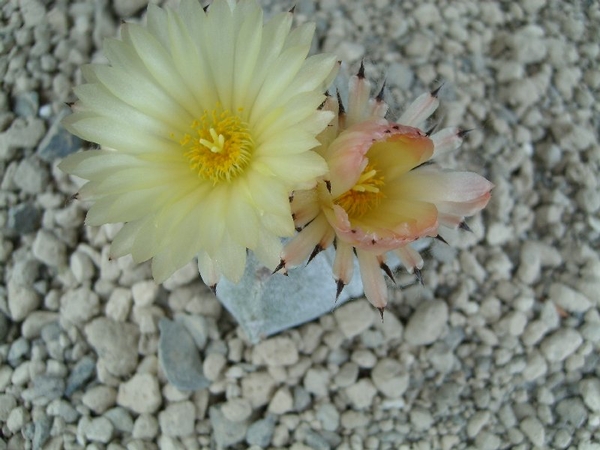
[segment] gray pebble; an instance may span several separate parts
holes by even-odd
[[[42,211],[31,203],[27,202],[25,203],[20,203],[14,206],[12,206],[8,209],[7,228],[18,235],[25,235],[34,232],[39,229],[41,223]]]
[[[275,418],[269,415],[265,418],[252,423],[248,428],[246,436],[246,442],[250,445],[255,445],[264,448],[268,447],[272,438],[275,426]]]
[[[19,363],[21,359],[29,353],[30,347],[30,342],[22,336],[11,344],[8,354],[8,360],[10,364],[14,367]]]
[[[248,426],[243,423],[233,423],[226,419],[218,406],[211,406],[209,409],[209,417],[213,433],[213,437],[218,447],[225,448],[233,445],[244,440]]]
[[[50,417],[46,416],[42,416],[42,417],[34,422],[34,433],[32,441],[32,448],[35,450],[40,450],[44,445],[50,436],[52,425],[52,421]]]
[[[324,430],[330,431],[334,431],[338,428],[340,420],[340,416],[338,410],[333,404],[329,403],[322,403],[317,407],[316,412],[316,416]]]
[[[21,321],[27,317],[27,315],[39,307],[41,300],[37,292],[33,289],[31,287],[22,285],[9,281],[8,286],[8,307],[12,320],[17,322]]]
[[[37,232],[32,248],[32,253],[36,259],[55,270],[58,268],[66,265],[66,244],[58,239],[53,232],[43,229],[42,229]]]
[[[576,330],[569,328],[564,328],[558,330],[543,340],[540,346],[541,351],[549,362],[558,362],[562,361],[575,352],[581,344],[583,340],[580,334]]]
[[[556,407],[556,412],[561,419],[566,422],[569,423],[577,428],[581,427],[587,419],[587,410],[584,405],[582,400],[579,398],[566,398],[568,399],[561,400]]]
[[[194,404],[190,401],[183,401],[169,404],[164,410],[159,413],[159,423],[162,434],[172,437],[183,437],[191,435],[194,431],[195,417],[195,409]]]
[[[34,91],[29,92],[23,92],[16,95],[14,101],[13,109],[15,113],[19,116],[26,118],[31,117],[35,117],[37,114],[39,106],[39,94]]]
[[[124,376],[133,372],[137,366],[138,356],[138,344],[139,332],[137,327],[133,324],[116,322],[100,316],[85,327],[85,333],[90,344],[95,350],[99,357],[104,363],[107,369],[112,375],[119,376]]]
[[[562,283],[552,283],[549,289],[549,299],[568,312],[585,312],[591,308],[592,304],[590,300],[586,296]]]
[[[94,359],[88,356],[86,356],[77,362],[77,363],[70,372],[68,377],[67,384],[65,391],[65,395],[69,397],[83,386],[86,381],[91,378],[95,371],[96,363]]]
[[[378,361],[371,373],[371,377],[377,389],[388,398],[397,398],[402,396],[408,387],[409,383],[409,374],[405,372],[401,363],[394,359],[390,358],[385,358]]]
[[[135,439],[146,439],[150,440],[155,438],[158,433],[158,427],[159,427],[157,419],[153,415],[147,414],[141,414],[136,420],[133,427],[132,436]]]
[[[541,422],[535,417],[526,417],[521,421],[520,426],[521,431],[525,434],[532,444],[538,447],[543,447],[545,443],[545,430]]]
[[[600,379],[596,378],[588,378],[581,381],[579,385],[581,395],[587,407],[594,412],[600,412]]]
[[[332,448],[329,443],[321,434],[317,432],[309,429],[306,433],[304,440],[305,443],[309,448],[317,450],[328,450]]]
[[[4,422],[7,420],[10,413],[17,405],[17,402],[14,396],[10,394],[0,394],[0,420]]]
[[[48,415],[53,416],[58,416],[62,418],[66,423],[74,423],[79,418],[80,414],[70,403],[62,399],[56,399],[48,404],[46,411]]]
[[[404,336],[405,340],[412,345],[424,345],[431,344],[440,337],[446,327],[448,316],[448,308],[445,302],[435,300],[433,301],[423,302],[417,309],[411,317],[405,329]]]
[[[114,427],[110,421],[105,417],[98,417],[93,419],[83,418],[79,421],[84,423],[83,430],[87,439],[98,442],[105,443],[110,442],[114,432]]]
[[[6,160],[11,159],[14,153],[14,149],[19,148],[32,148],[36,146],[44,134],[45,130],[45,125],[43,120],[35,118],[26,121],[21,119],[13,121],[9,129],[0,134],[0,160]],[[37,190],[32,193],[37,193]]]
[[[30,158],[24,159],[18,164],[13,180],[14,184],[24,192],[31,194],[36,194],[45,191],[49,180],[49,175],[47,170],[42,165],[37,158]]]
[[[133,419],[126,409],[121,407],[115,407],[103,413],[103,416],[110,420],[116,430],[123,433],[132,433],[134,425]]]
[[[61,320],[65,320],[77,325],[82,325],[86,323],[100,312],[100,302],[97,294],[87,287],[81,287],[76,289],[67,291],[61,298],[61,304],[60,308]]]
[[[310,406],[311,402],[311,397],[309,393],[301,386],[294,386],[293,392],[294,400],[293,407],[294,411],[299,412],[306,410]]]
[[[159,322],[160,333],[159,346],[159,356],[162,367],[169,382],[179,389],[185,391],[191,391],[200,389],[209,386],[210,382],[203,374],[202,364],[196,344],[185,326],[179,323],[163,318]]]
[[[64,110],[58,114],[53,123],[44,137],[40,142],[37,148],[37,155],[45,161],[51,163],[56,160],[64,158],[70,154],[74,153],[82,147],[83,141],[78,137],[67,131],[61,124],[62,119],[68,114],[68,110]]]
[[[346,338],[350,339],[368,329],[376,320],[376,313],[369,303],[361,300],[351,302],[338,308],[334,312],[334,316],[340,329]]]
[[[48,311],[33,311],[24,320],[21,327],[21,332],[24,337],[28,339],[33,339],[39,337],[43,328],[50,323],[56,322],[59,317],[57,313]]]
[[[59,398],[64,394],[65,388],[65,379],[46,375],[42,375],[33,379],[33,387],[22,392],[22,395],[25,400],[29,401],[43,399],[45,404],[46,404],[55,399]]]

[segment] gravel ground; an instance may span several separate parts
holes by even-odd
[[[84,228],[85,205],[68,200],[77,187],[55,167],[59,159],[82,145],[58,124],[73,97],[72,87],[82,81],[78,66],[103,59],[98,49],[104,36],[114,36],[122,18],[142,18],[145,0],[3,0],[0,4],[0,168],[0,269],[5,283],[0,288],[0,449],[198,449],[202,448],[381,449],[600,449],[600,311],[600,198],[599,179],[600,5],[595,1],[524,0],[519,2],[352,0],[297,0],[296,21],[317,20],[319,46],[337,53],[354,71],[364,57],[368,77],[388,84],[388,99],[396,113],[418,94],[443,82],[441,122],[475,129],[461,150],[446,161],[450,167],[464,167],[488,176],[496,185],[489,208],[468,222],[474,233],[447,234],[450,247],[437,242],[428,249],[424,286],[413,285],[411,277],[400,277],[410,287],[395,290],[383,324],[366,301],[352,302],[315,321],[253,346],[200,280],[191,265],[158,288],[150,279],[148,265],[134,266],[128,258],[109,263],[106,250],[118,227]],[[179,391],[167,381],[158,360],[158,319],[175,316],[195,323],[194,343],[202,356],[189,364],[203,367],[208,386],[190,393]],[[263,1],[268,12],[289,9],[289,2]]]

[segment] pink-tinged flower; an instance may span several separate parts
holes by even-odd
[[[333,271],[338,295],[353,276],[353,253],[357,256],[366,297],[382,314],[387,302],[387,288],[384,273],[394,280],[385,255],[390,251],[395,253],[409,272],[421,279],[422,257],[408,244],[422,237],[438,237],[440,226],[468,228],[463,219],[480,211],[488,203],[493,184],[475,173],[444,170],[432,162],[434,158],[461,145],[465,132],[457,128],[446,128],[432,135],[421,128],[438,106],[437,90],[418,97],[395,123],[385,119],[388,107],[383,100],[383,89],[376,98],[370,98],[370,83],[366,80],[362,65],[359,74],[350,78],[348,106],[346,111],[339,98],[328,97],[322,108],[337,114],[328,128],[319,135],[320,146],[317,150],[328,163],[329,173],[321,178],[314,189],[295,191],[290,198],[295,225],[299,232],[284,248],[278,269],[284,272],[333,244],[336,249]]]

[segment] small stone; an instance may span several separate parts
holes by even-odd
[[[538,447],[543,447],[545,443],[545,430],[541,422],[537,418],[533,417],[526,417],[520,422],[520,427],[521,431],[525,434],[532,444]]]
[[[198,349],[192,337],[184,325],[162,318],[159,322],[160,333],[159,346],[159,357],[162,367],[169,382],[182,391],[192,391],[204,388],[209,386],[210,382],[204,375]]]
[[[157,419],[153,415],[144,413],[140,415],[136,420],[133,428],[132,437],[135,439],[139,439],[152,440],[157,436],[159,427]]]
[[[31,203],[27,202],[28,203],[20,203],[8,209],[7,228],[18,235],[25,235],[34,232],[39,229],[41,223],[42,211],[37,207]]]
[[[423,431],[429,429],[433,423],[433,418],[430,412],[424,408],[420,407],[413,407],[409,414],[411,423],[415,429]]]
[[[537,27],[532,25],[532,26],[522,28],[512,35],[511,45],[513,53],[513,58],[521,63],[526,64],[541,62],[545,57],[547,53],[547,49],[545,41],[541,37],[542,31]]]
[[[48,404],[46,411],[48,415],[53,416],[57,416],[63,419],[67,423],[74,423],[80,417],[80,413],[68,402],[62,399],[56,399]]]
[[[385,358],[378,361],[378,362],[371,372],[371,377],[377,389],[388,398],[397,398],[402,396],[408,387],[410,378],[408,373],[404,373],[403,365],[395,359]]]
[[[21,117],[25,118],[32,117],[32,118],[36,116],[38,111],[39,105],[39,94],[35,91],[31,91],[29,92],[24,92],[20,93],[15,96],[13,109],[16,114]]]
[[[65,380],[62,378],[46,375],[40,375],[33,380],[33,387],[22,393],[22,397],[27,401],[38,400],[43,400],[40,403],[46,404],[55,399],[59,398],[64,394],[65,388]]]
[[[217,381],[220,377],[223,370],[226,365],[227,361],[224,355],[217,353],[209,353],[205,358],[203,365],[203,371],[207,379],[213,381]]]
[[[221,404],[221,410],[226,419],[232,422],[243,422],[250,417],[252,411],[252,407],[249,401],[243,398],[235,398],[225,402]]]
[[[543,357],[538,351],[534,351],[529,355],[526,366],[522,373],[524,380],[529,382],[534,380],[545,375],[547,371],[547,365],[546,361]]]
[[[40,306],[41,300],[36,291],[29,287],[17,284],[9,280],[8,287],[8,308],[13,321],[18,322],[26,318],[28,314],[35,310]]]
[[[34,311],[29,313],[22,324],[21,329],[22,336],[28,339],[33,339],[39,337],[43,328],[48,324],[57,321],[59,317],[57,313],[46,311]]]
[[[9,129],[0,134],[0,159],[11,159],[11,150],[18,148],[32,148],[36,146],[44,134],[45,130],[45,125],[43,120],[35,118],[27,120],[18,119],[13,121]],[[38,185],[39,179],[44,175],[38,174],[38,179],[33,181]],[[38,172],[34,167],[33,172]],[[34,189],[34,193],[39,192]]]
[[[471,439],[477,436],[485,425],[489,422],[490,416],[489,411],[478,411],[470,417],[467,426],[467,434]]]
[[[21,161],[18,165],[14,175],[13,181],[16,186],[24,192],[31,194],[37,194],[45,191],[48,185],[49,179],[48,171],[43,167],[38,159],[30,158],[21,160]]]
[[[51,163],[56,160],[64,158],[72,153],[74,153],[82,147],[83,141],[78,137],[67,131],[61,123],[62,119],[70,113],[68,109],[64,109],[58,113],[48,131],[37,147],[37,155],[45,161]]]
[[[294,403],[293,407],[294,411],[300,412],[307,409],[311,403],[311,396],[303,387],[296,385],[293,390],[294,398]]]
[[[291,393],[288,387],[282,387],[276,391],[268,407],[268,411],[274,414],[284,414],[292,410],[293,406],[293,398]]]
[[[290,339],[286,337],[274,337],[261,342],[254,348],[253,357],[253,364],[261,364],[263,363],[269,366],[288,366],[297,363],[299,358],[298,351],[294,342]]]
[[[91,279],[94,275],[95,270],[93,261],[91,259],[87,254],[82,251],[78,250],[71,254],[69,261],[69,265],[72,273],[78,283],[82,283]]]
[[[100,302],[97,294],[87,287],[82,287],[77,289],[68,291],[62,296],[60,310],[61,317],[70,322],[77,325],[81,325],[86,323],[93,317],[99,314],[100,310]]]
[[[77,363],[70,372],[65,392],[65,396],[69,397],[82,386],[83,386],[86,381],[91,378],[95,371],[96,363],[91,357],[87,356],[78,361]]]
[[[368,329],[374,322],[376,318],[376,313],[367,301],[354,301],[337,308],[334,312],[334,316],[340,329],[346,338],[350,339]]]
[[[132,302],[132,295],[130,289],[116,288],[111,293],[106,306],[105,312],[108,317],[119,322],[124,322],[126,321],[130,311]]]
[[[35,258],[49,267],[55,269],[66,265],[66,245],[61,241],[51,232],[47,230],[42,229],[37,232],[37,234],[32,246],[32,253]]]
[[[107,418],[103,417],[99,417],[85,422],[84,431],[85,435],[89,440],[104,443],[110,442],[114,432],[114,428],[111,422]]]
[[[428,301],[421,304],[410,318],[405,330],[404,336],[406,341],[412,345],[427,345],[432,343],[439,338],[445,329],[448,318],[448,308],[445,302],[441,301]]]
[[[540,347],[541,351],[549,362],[558,362],[562,361],[576,351],[581,344],[583,340],[580,334],[576,330],[569,328],[562,328],[547,337],[541,342]]]
[[[208,338],[209,328],[207,321],[204,316],[179,313],[175,315],[175,321],[183,325],[187,329],[198,349],[204,349]]]
[[[359,368],[357,364],[353,362],[348,362],[343,365],[335,376],[334,381],[337,386],[341,388],[350,386],[356,382],[358,376]]]
[[[259,420],[251,424],[248,428],[246,436],[246,442],[250,445],[254,445],[263,448],[267,448],[271,441],[275,426],[275,419],[271,416],[267,416],[267,418]]]
[[[10,412],[15,408],[16,408],[17,404],[16,400],[14,396],[10,394],[0,394],[0,421],[5,422],[9,416]]]
[[[396,87],[401,90],[409,90],[413,84],[414,78],[414,73],[408,65],[400,63],[391,63],[386,72],[386,79],[389,83],[390,87]]]
[[[153,413],[157,411],[162,401],[160,390],[158,382],[154,376],[148,373],[139,373],[134,375],[131,379],[126,382],[120,384],[116,400],[118,404],[139,414],[148,413]]]
[[[108,371],[115,376],[123,376],[128,375],[134,371],[137,366],[138,358],[138,344],[139,332],[137,326],[127,323],[120,323],[100,316],[85,327],[85,333],[90,344],[95,350],[100,358],[104,363]]]
[[[117,393],[115,389],[109,386],[99,385],[87,390],[81,399],[84,405],[86,406],[95,413],[99,415],[103,413],[115,404]]]
[[[556,412],[562,420],[573,425],[577,429],[583,426],[587,419],[588,415],[582,400],[579,398],[568,398],[560,401],[556,407]]]
[[[600,412],[600,379],[596,378],[588,378],[581,381],[579,385],[580,392],[583,399],[586,405],[591,411],[596,412]]]
[[[218,448],[226,448],[242,441],[246,437],[247,426],[242,423],[234,423],[227,420],[218,406],[213,406],[209,408],[209,417],[212,428],[213,436]]]
[[[591,301],[585,296],[579,292],[561,283],[552,283],[549,289],[548,295],[550,300],[568,312],[585,312],[592,307]]]
[[[355,384],[345,389],[345,391],[354,409],[365,409],[370,407],[377,392],[377,389],[373,385],[371,381],[367,379],[361,379]]]
[[[41,449],[47,441],[50,436],[52,425],[52,421],[50,417],[46,416],[43,416],[39,419],[34,421],[34,433],[32,441],[32,445],[33,449]]]
[[[370,422],[370,418],[362,412],[352,410],[348,410],[341,414],[341,427],[348,429],[354,429],[360,427],[366,426]]]
[[[329,383],[330,375],[328,371],[323,368],[310,368],[306,373],[303,382],[305,389],[318,397],[322,397],[328,394],[329,387]]]
[[[329,403],[322,403],[317,407],[316,412],[316,418],[320,421],[322,426],[324,430],[331,431],[336,431],[339,425],[340,421],[340,415],[337,409],[333,404]]]
[[[23,406],[19,406],[11,410],[6,421],[6,426],[11,433],[15,433],[19,432],[29,419],[29,413]]]
[[[158,291],[158,285],[154,281],[146,280],[134,284],[131,288],[133,299],[136,306],[148,306],[152,304],[156,298]]]
[[[30,350],[30,344],[28,340],[22,337],[13,342],[10,347],[7,358],[11,365],[16,366],[22,358],[28,354]]]
[[[133,421],[130,414],[126,409],[119,406],[110,409],[103,414],[103,416],[110,420],[116,430],[122,433],[131,434],[134,426]]]
[[[269,374],[265,372],[253,372],[241,379],[242,395],[245,399],[249,400],[253,408],[258,408],[267,404],[270,400],[275,387],[275,382]]]
[[[180,402],[169,404],[166,409],[160,412],[159,417],[159,421],[161,432],[166,435],[172,437],[183,437],[191,435],[194,431],[195,419],[195,409],[194,404],[190,401],[183,401],[185,402]]]

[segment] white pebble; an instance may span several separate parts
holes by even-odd
[[[132,437],[135,439],[141,439],[152,440],[157,436],[158,432],[158,421],[152,414],[143,413],[136,419],[132,433]]]
[[[122,322],[126,321],[129,314],[132,302],[132,294],[129,289],[117,288],[111,293],[106,305],[106,309],[105,311],[107,316],[115,321]]]
[[[583,340],[580,334],[576,330],[569,328],[564,328],[558,330],[543,340],[540,346],[542,352],[549,362],[561,362],[578,349]]]
[[[38,231],[38,232],[32,246],[32,253],[36,259],[55,270],[65,265],[66,263],[66,247],[65,243],[61,241],[50,231],[42,229]]]
[[[120,384],[117,397],[117,404],[129,409],[139,414],[146,413],[153,413],[157,411],[161,403],[162,399],[158,383],[155,377],[147,373],[136,374],[129,380]]]
[[[448,317],[448,308],[446,302],[436,300],[422,303],[411,317],[405,329],[404,337],[407,342],[412,345],[425,345],[430,344],[437,340],[445,330]]]
[[[358,410],[365,409],[370,407],[377,392],[377,390],[369,379],[361,379],[355,384],[346,388],[345,391],[353,408]]]
[[[82,287],[77,289],[68,291],[61,297],[61,308],[60,306],[61,319],[64,319],[74,324],[80,325],[85,323],[98,314],[100,310],[99,298],[98,295],[87,287]]]
[[[404,368],[402,364],[395,359],[389,358],[385,358],[378,361],[378,362],[372,370],[371,377],[378,390],[387,397],[392,398],[397,398],[402,396],[408,387],[410,378],[408,373],[404,372]]]
[[[134,284],[131,288],[134,303],[138,306],[148,306],[152,304],[156,298],[158,291],[158,285],[153,281],[149,280],[145,280]]]
[[[585,312],[592,307],[591,301],[585,296],[579,292],[562,283],[551,283],[548,295],[550,300],[568,312]]]
[[[182,437],[191,435],[194,431],[195,417],[195,407],[191,401],[184,401],[186,402],[181,402],[169,404],[166,409],[160,412],[159,419],[160,428],[163,434],[170,437]]]
[[[253,356],[253,364],[257,365],[264,364],[271,366],[288,366],[297,363],[299,358],[298,351],[294,342],[290,339],[286,337],[275,337],[263,341],[254,347]]]
[[[581,395],[587,407],[591,410],[595,412],[600,412],[600,379],[596,378],[588,378],[581,381],[579,385]]]
[[[293,407],[293,398],[291,393],[288,387],[282,387],[276,391],[268,407],[268,411],[272,413],[281,415],[291,411]]]
[[[521,421],[520,426],[521,431],[526,435],[533,445],[539,447],[543,447],[545,443],[545,430],[541,422],[537,418],[533,417],[526,417]]]
[[[367,301],[361,300],[357,300],[344,305],[334,311],[334,316],[340,329],[346,338],[350,339],[360,334],[371,326],[376,319],[376,313]]]

